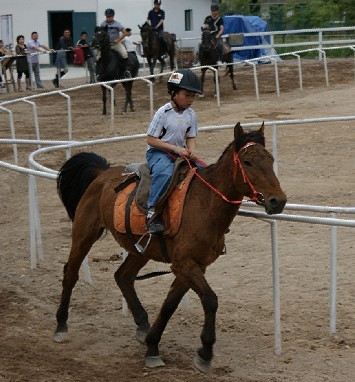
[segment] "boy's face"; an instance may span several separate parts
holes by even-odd
[[[195,92],[193,92],[182,89],[183,90],[178,91],[174,98],[176,103],[181,107],[185,108],[185,109],[190,107],[192,104],[194,100],[195,96]]]
[[[81,37],[82,40],[86,40],[87,38],[87,34],[82,34]]]

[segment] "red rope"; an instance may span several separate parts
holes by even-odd
[[[255,189],[246,174],[244,168],[241,163],[239,156],[239,152],[246,149],[250,146],[257,144],[254,142],[249,142],[240,149],[238,153],[234,153],[233,161],[234,165],[233,180],[235,181],[237,173],[238,167],[240,168],[243,178],[244,183],[248,184],[253,193],[253,197],[249,201],[259,202],[258,195],[261,195]],[[193,172],[201,181],[203,183],[215,193],[219,196],[225,201],[232,204],[241,204],[243,200],[230,200],[218,190],[214,187],[197,173],[196,167],[193,167],[189,159],[183,155],[180,156],[188,163],[188,165]],[[202,161],[198,159],[196,161],[202,164]],[[205,163],[203,167],[208,167]]]

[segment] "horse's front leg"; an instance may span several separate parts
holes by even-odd
[[[218,307],[218,301],[217,297],[205,279],[204,272],[198,265],[192,262],[185,261],[183,265],[179,264],[179,268],[175,269],[172,266],[172,269],[177,276],[182,278],[184,285],[188,285],[199,297],[204,310],[205,319],[202,332],[200,338],[201,338],[202,346],[198,351],[198,353],[194,360],[194,365],[200,372],[206,372],[210,369],[213,356],[213,346],[216,340],[215,328],[216,314]]]
[[[101,114],[106,115],[107,111],[106,110],[106,103],[107,99],[106,92],[106,88],[103,86],[101,86],[102,91],[102,95],[103,109],[103,113]]]
[[[187,286],[177,279],[175,279],[165,300],[163,304],[160,312],[156,320],[147,335],[145,341],[147,345],[147,351],[145,357],[145,363],[147,367],[157,367],[165,365],[161,358],[159,352],[159,344],[166,325],[178,306],[182,298],[189,289]]]
[[[135,322],[137,326],[136,337],[139,342],[143,343],[150,327],[148,319],[148,315],[137,296],[134,286],[134,280],[140,270],[147,264],[148,260],[142,257],[139,257],[129,254],[125,260],[115,273],[115,280],[121,291],[133,316]]]
[[[203,97],[203,92],[205,79],[206,71],[208,69],[201,69],[202,74],[201,75],[201,95],[199,96]]]

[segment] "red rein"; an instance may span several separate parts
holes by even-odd
[[[243,178],[244,183],[247,183],[253,192],[253,197],[249,200],[258,203],[260,202],[259,198],[260,194],[255,189],[247,176],[239,158],[239,154],[242,150],[246,150],[248,147],[257,144],[254,142],[249,142],[240,149],[238,153],[234,153],[233,161],[234,163],[233,181],[235,181],[237,173],[238,167],[240,168]],[[243,200],[230,200],[218,190],[215,188],[208,182],[197,173],[196,168],[192,167],[190,160],[186,157],[182,155],[181,157],[187,162],[190,168],[194,173],[201,181],[203,183],[215,193],[219,196],[225,201],[232,204],[241,204]],[[196,160],[200,163],[207,167],[201,160]]]

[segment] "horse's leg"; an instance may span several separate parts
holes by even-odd
[[[169,320],[175,311],[179,304],[182,298],[189,289],[186,285],[179,280],[175,279],[165,300],[163,304],[160,312],[158,317],[149,331],[146,337],[145,341],[147,345],[147,351],[145,357],[145,363],[147,367],[156,367],[165,365],[160,357],[159,352],[159,343],[165,328]]]
[[[215,326],[216,314],[218,307],[218,300],[216,295],[207,282],[203,272],[197,264],[185,262],[183,267],[179,267],[180,275],[185,278],[185,282],[200,298],[204,311],[205,319],[202,332],[200,338],[201,338],[202,346],[198,351],[198,353],[194,360],[194,365],[200,372],[207,372],[210,368],[213,355],[213,346],[216,340]]]
[[[230,78],[231,78],[233,90],[237,90],[237,87],[235,83],[234,76],[234,69],[233,65],[228,65]]]
[[[127,108],[129,100],[129,93],[128,84],[129,83],[126,82],[122,83],[122,84],[125,90],[125,100],[122,106],[121,111],[122,113],[126,113],[127,112]]]
[[[103,115],[106,115],[106,103],[107,99],[106,94],[106,88],[103,86],[101,86],[102,91],[102,95],[103,109]]]
[[[68,330],[67,323],[68,313],[72,291],[79,277],[79,270],[82,263],[92,246],[99,238],[102,233],[102,228],[97,227],[95,223],[95,214],[91,211],[91,217],[87,214],[78,223],[74,222],[72,236],[72,245],[68,261],[64,267],[64,275],[62,283],[62,292],[60,305],[57,311],[56,317],[57,319],[57,327],[55,332],[54,341],[58,342],[62,342],[66,340],[65,332],[66,334]]]
[[[125,260],[115,273],[115,280],[122,293],[133,316],[135,322],[137,326],[136,337],[138,341],[144,344],[145,338],[150,327],[148,319],[148,315],[137,296],[134,286],[135,278],[142,267],[143,268],[149,260],[143,257],[139,257],[129,254]]]
[[[201,98],[203,95],[203,91],[205,79],[206,71],[208,69],[201,69],[202,74],[201,75],[201,96],[200,94]]]
[[[215,327],[216,314],[218,307],[218,300],[216,295],[206,281],[203,270],[196,264],[188,261],[178,263],[178,267],[173,265],[172,269],[182,283],[175,283],[179,286],[174,293],[174,288],[170,291],[167,299],[164,303],[161,313],[149,332],[146,339],[146,343],[153,356],[158,350],[152,346],[149,347],[151,342],[157,346],[168,319],[170,318],[177,306],[178,302],[182,297],[184,292],[189,288],[193,289],[200,299],[204,310],[205,318],[203,329],[200,337],[203,346],[198,350],[198,353],[194,360],[194,365],[200,372],[207,372],[210,368],[213,355],[213,346],[216,340]],[[152,340],[153,333],[155,336],[155,343]]]

